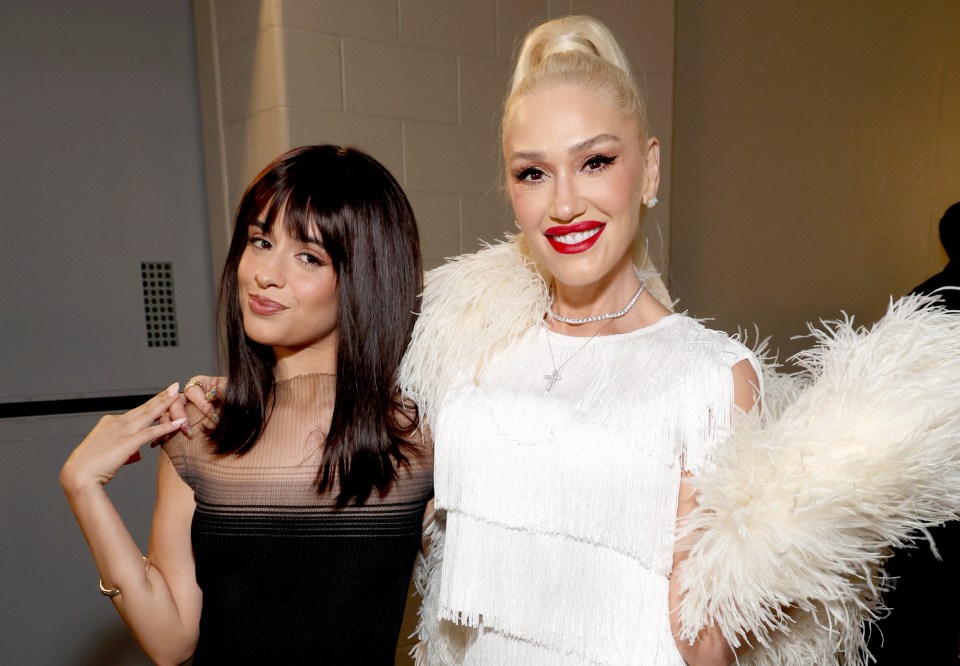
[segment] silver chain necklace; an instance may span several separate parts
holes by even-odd
[[[548,314],[553,319],[571,325],[580,325],[605,320],[610,320],[622,317],[630,311],[646,288],[646,282],[642,277],[638,269],[634,265],[633,269],[636,276],[640,283],[640,287],[623,309],[619,311],[581,318],[567,318],[556,313],[553,309],[553,301],[552,296],[548,310]]]
[[[561,379],[560,370],[565,365],[580,352],[612,322],[608,321],[586,340],[586,342],[558,366],[555,359],[550,341],[550,331],[545,322],[541,322],[545,330],[548,348],[554,370],[550,373],[544,376],[548,383],[545,393],[549,393],[557,382]]]

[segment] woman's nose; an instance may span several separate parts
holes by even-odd
[[[276,252],[272,252],[268,256],[264,257],[256,271],[255,275],[255,279],[258,286],[263,289],[270,287],[279,287],[283,285],[283,269]]]
[[[573,176],[568,174],[559,174],[555,180],[554,200],[553,204],[552,217],[559,221],[571,221],[585,212],[585,207]]]

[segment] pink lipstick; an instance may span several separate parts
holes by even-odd
[[[248,303],[250,310],[256,314],[267,316],[274,315],[288,308],[274,301],[255,295],[251,295],[248,299]]]

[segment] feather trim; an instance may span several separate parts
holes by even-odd
[[[816,345],[795,357],[803,368],[777,409],[763,424],[756,414],[741,417],[731,437],[718,448],[718,465],[697,478],[700,505],[681,528],[681,536],[697,539],[679,574],[685,595],[679,609],[683,639],[692,641],[704,626],[718,626],[731,645],[739,645],[748,633],[758,646],[742,662],[773,665],[832,664],[859,666],[867,660],[863,631],[883,609],[881,568],[889,546],[900,546],[923,536],[925,528],[958,517],[960,495],[960,315],[931,305],[934,299],[911,296],[891,304],[887,314],[868,331],[847,318],[810,329]]]
[[[428,420],[435,412],[445,392],[457,383],[475,375],[493,352],[539,321],[545,315],[549,292],[546,282],[532,266],[532,261],[522,254],[518,243],[501,242],[478,252],[454,258],[426,274],[421,313],[415,326],[411,342],[400,368],[400,389],[413,399]]]

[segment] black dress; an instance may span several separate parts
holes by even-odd
[[[432,495],[433,465],[432,442],[418,436],[408,464],[400,467],[393,482],[382,495],[375,491],[363,505],[336,506],[334,493],[317,494],[315,482],[323,440],[332,412],[335,381],[331,375],[307,375],[278,383],[274,411],[254,449],[243,455],[217,455],[202,436],[191,440],[179,435],[164,446],[180,476],[193,488],[197,506],[191,527],[197,579],[203,593],[199,640],[192,663],[196,666],[215,664],[333,664],[339,666],[393,664],[414,561],[420,545],[424,507]]]

